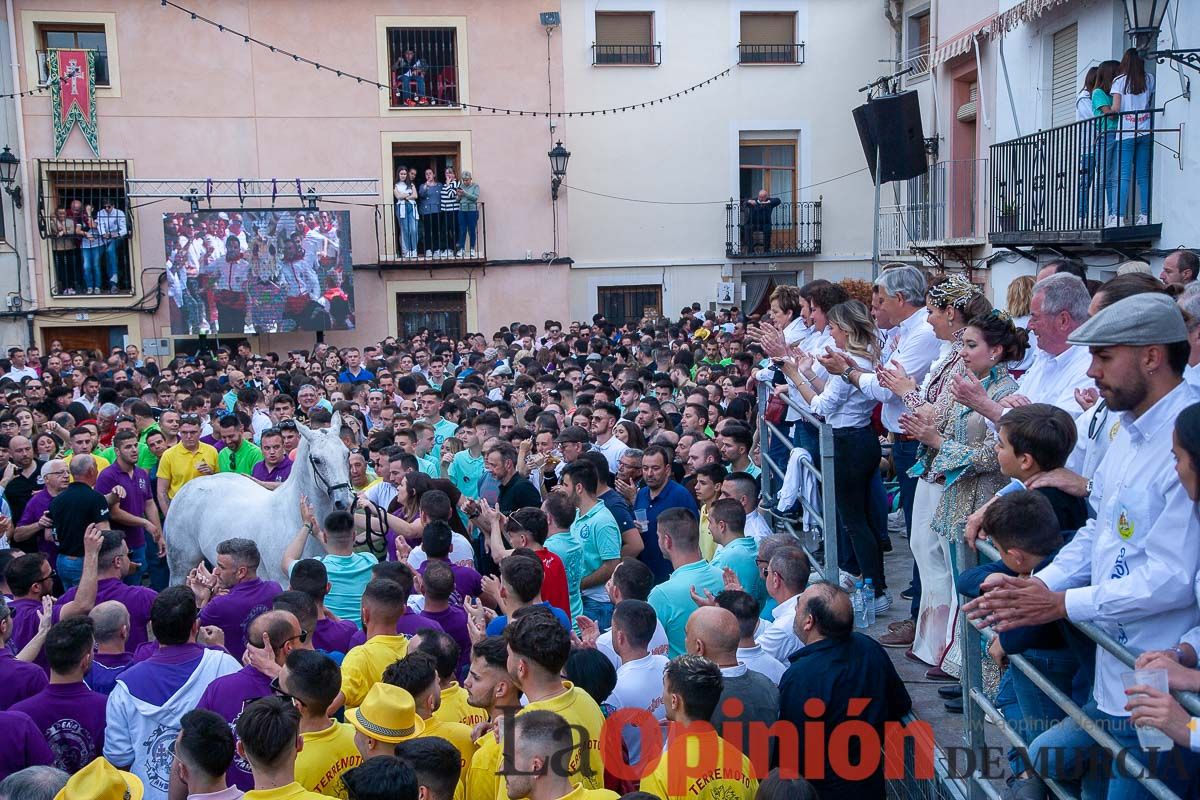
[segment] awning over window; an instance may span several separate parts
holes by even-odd
[[[935,67],[947,61],[970,52],[974,43],[975,38],[980,31],[974,28],[956,36],[947,42],[940,45],[935,51],[930,66]]]
[[[998,39],[1021,24],[1035,20],[1048,11],[1061,5],[1071,2],[1071,0],[1024,0],[1006,11],[1001,12],[991,19],[981,32],[985,36]]]

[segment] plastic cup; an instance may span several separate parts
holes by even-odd
[[[642,508],[634,511],[635,522],[640,531],[645,532],[648,528],[648,512]]]
[[[1168,677],[1166,669],[1141,669],[1122,673],[1122,678],[1125,689],[1143,685],[1164,692],[1168,692]],[[1144,750],[1155,749],[1162,751],[1171,750],[1174,746],[1174,741],[1166,734],[1157,728],[1138,725],[1136,729],[1139,744]]]

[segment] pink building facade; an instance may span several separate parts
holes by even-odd
[[[45,85],[47,52],[63,47],[96,50],[98,157],[75,130],[56,157],[50,92],[20,99],[17,114],[22,183],[33,230],[27,260],[36,294],[35,343],[104,349],[128,342],[166,344],[168,353],[197,346],[198,335],[171,335],[162,214],[192,210],[182,197],[162,197],[189,181],[212,179],[278,179],[277,210],[304,207],[295,179],[364,179],[374,196],[337,196],[334,182],[315,183],[321,211],[348,210],[352,239],[355,330],[328,332],[331,344],[371,341],[427,324],[459,331],[489,331],[516,319],[539,320],[566,306],[568,266],[554,260],[556,242],[566,242],[566,193],[552,207],[547,152],[559,138],[568,144],[565,121],[498,113],[463,107],[468,104],[520,109],[563,108],[561,42],[540,24],[539,13],[557,8],[556,2],[417,1],[394,6],[361,0],[314,4],[276,0],[207,0],[193,10],[229,30],[222,31],[169,6],[137,0],[115,0],[100,11],[85,2],[15,0],[10,25],[20,91]],[[416,258],[405,259],[392,204],[392,188],[398,166],[472,172],[482,205],[475,248],[422,246]],[[74,200],[102,208],[107,201],[126,214],[127,237],[119,243],[117,290],[87,295],[55,246],[53,217]],[[312,345],[314,333],[276,332],[248,337],[257,351]],[[271,208],[270,199],[212,198],[211,209]],[[230,29],[330,67],[322,70],[232,35]],[[385,89],[334,74],[335,69],[385,84]],[[415,71],[404,59],[411,48],[422,62]]]

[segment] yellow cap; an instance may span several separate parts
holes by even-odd
[[[416,714],[414,698],[405,690],[390,684],[380,682],[373,685],[360,706],[347,716],[347,721],[366,736],[379,741],[395,744],[420,735],[424,729],[424,721]]]
[[[55,800],[141,800],[145,791],[141,780],[131,773],[118,770],[102,757],[98,757],[71,777],[61,791],[55,796]]]

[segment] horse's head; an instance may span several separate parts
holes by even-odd
[[[351,510],[354,498],[348,464],[349,451],[340,439],[341,415],[334,413],[331,427],[315,431],[297,422],[297,429],[304,441],[296,460],[304,459],[312,473],[315,489],[326,493],[334,508],[338,510]]]

